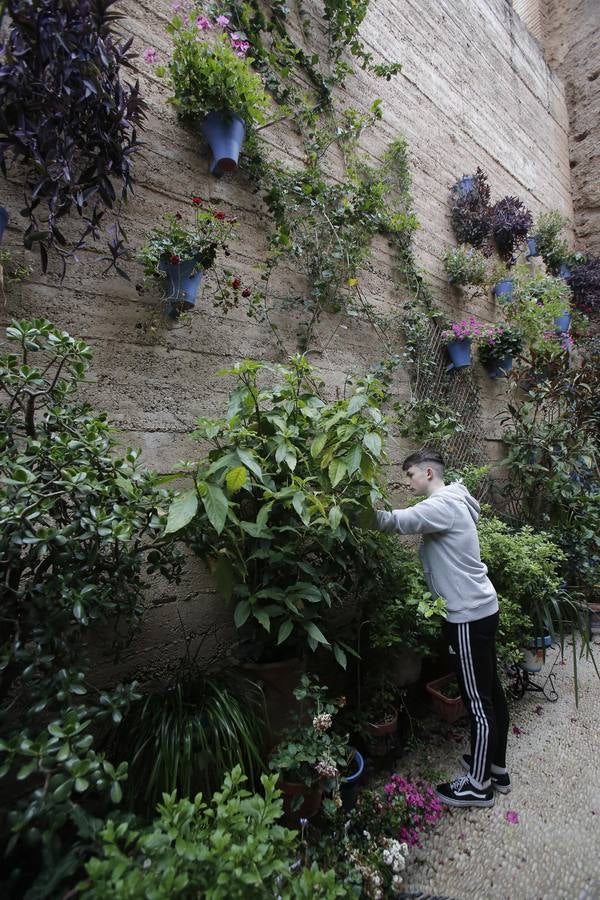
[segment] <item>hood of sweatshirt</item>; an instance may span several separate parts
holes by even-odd
[[[433,495],[447,499],[457,500],[463,503],[468,511],[474,523],[477,523],[480,515],[480,506],[477,500],[471,496],[465,485],[460,482],[455,482],[441,489]]]

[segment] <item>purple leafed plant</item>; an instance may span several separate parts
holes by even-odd
[[[576,267],[567,280],[573,292],[573,301],[575,306],[587,313],[597,313],[600,309],[600,256],[589,256],[585,263]]]
[[[517,197],[507,196],[497,202],[491,210],[491,233],[499,255],[504,260],[510,264],[514,262],[513,255],[518,245],[524,242],[533,223],[532,214]]]
[[[146,104],[140,96],[139,85],[121,82],[120,67],[131,68],[131,39],[121,42],[113,27],[122,16],[113,10],[115,0],[8,0],[3,5],[9,16],[8,33],[0,56],[0,167],[6,177],[8,163],[15,167],[24,185],[25,204],[22,214],[28,222],[23,238],[27,249],[39,248],[42,268],[46,272],[49,250],[55,251],[62,260],[62,275],[73,252],[98,239],[106,209],[118,211],[119,204],[132,190],[131,157],[140,147],[135,131],[144,120]],[[109,243],[108,265],[127,277],[116,263],[127,253],[117,216]],[[67,239],[61,230],[63,219],[75,212],[82,218],[75,237]]]
[[[487,239],[490,229],[490,188],[487,181],[487,177],[481,168],[477,168],[473,181],[472,187],[466,191],[457,184],[452,190],[452,204],[451,219],[454,232],[459,242],[470,244],[474,247],[482,247]]]

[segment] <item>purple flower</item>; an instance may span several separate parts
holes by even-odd
[[[212,25],[209,19],[201,15],[196,19],[196,23],[197,27],[201,30],[208,30],[212,29]]]
[[[224,27],[228,25],[230,20],[228,16],[224,15],[220,15],[216,17],[216,22],[219,26]]]
[[[507,810],[505,817],[507,822],[511,824],[519,824],[519,815],[517,811],[513,810]]]
[[[143,52],[143,58],[145,62],[152,65],[155,64],[157,56],[157,50],[153,47],[147,47]]]

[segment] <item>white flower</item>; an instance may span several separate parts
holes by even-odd
[[[332,718],[331,714],[327,713],[323,713],[314,717],[312,724],[314,729],[321,732],[324,732],[331,728],[332,722]]]
[[[315,770],[320,776],[330,778],[336,777],[338,774],[338,770],[335,765],[328,761],[324,760],[320,760],[315,766]]]

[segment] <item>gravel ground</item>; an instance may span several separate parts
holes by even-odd
[[[449,809],[434,831],[425,838],[423,850],[417,850],[405,874],[405,890],[465,900],[600,900],[600,684],[591,661],[578,660],[579,706],[575,706],[572,648],[566,648],[564,664],[556,647],[548,651],[543,671],[534,678],[541,683],[555,662],[557,703],[548,702],[541,693],[527,692],[522,699],[511,702],[508,766],[514,786],[509,795],[496,794],[495,806],[490,809]],[[468,751],[466,727],[441,725],[438,740],[429,745],[426,765],[445,780],[461,773],[457,761],[462,752]],[[422,748],[412,757],[404,757],[402,768],[418,772]],[[600,670],[600,638],[595,634],[594,653]],[[508,811],[518,814],[518,822],[513,824],[505,818]]]

